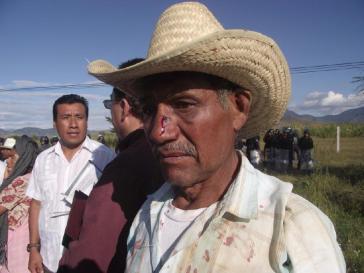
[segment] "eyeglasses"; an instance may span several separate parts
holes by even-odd
[[[112,107],[113,101],[111,100],[104,100],[103,103],[105,108],[107,109],[111,109]]]

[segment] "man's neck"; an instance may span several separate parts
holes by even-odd
[[[64,155],[66,159],[70,162],[75,154],[81,149],[83,142],[82,144],[76,147],[68,147],[62,144],[61,143],[61,148]]]
[[[121,140],[125,139],[128,135],[136,130],[143,128],[143,124],[138,120],[133,121],[135,122],[131,122],[127,125],[123,126],[122,130],[120,134],[119,139]]]
[[[197,183],[190,187],[180,188],[175,188],[176,195],[173,201],[173,205],[181,209],[187,210],[191,209],[195,209],[207,207],[218,201],[222,198],[237,175],[239,171],[241,163],[240,155],[239,156],[236,152],[232,157],[227,160],[225,168],[221,168],[214,176],[204,181]]]

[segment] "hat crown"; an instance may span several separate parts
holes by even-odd
[[[195,2],[185,2],[173,5],[163,12],[158,21],[151,41],[148,53],[148,58],[157,57],[183,45],[183,44],[187,44],[207,35],[224,29],[211,12],[203,4]]]
[[[9,149],[13,149],[16,143],[16,139],[12,138],[7,138],[4,143],[2,147],[5,148]]]

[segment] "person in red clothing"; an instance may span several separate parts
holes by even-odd
[[[157,190],[163,181],[158,164],[153,156],[144,134],[142,119],[142,110],[138,101],[133,98],[114,88],[110,100],[104,101],[104,106],[111,111],[113,125],[120,141],[118,147],[119,153],[117,157],[105,167],[103,174],[99,181],[95,186],[85,203],[82,219],[76,219],[77,223],[82,223],[78,237],[68,244],[68,248],[64,253],[57,272],[68,273],[75,272],[79,273],[118,272],[124,271],[127,250],[126,241],[130,226],[136,214],[148,195]],[[125,67],[141,60],[135,59],[119,66]]]

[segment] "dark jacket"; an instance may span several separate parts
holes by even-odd
[[[313,141],[311,137],[310,136],[304,137],[306,136],[303,136],[299,139],[298,144],[299,148],[302,150],[306,150],[313,149]]]
[[[102,176],[91,192],[86,202],[85,208],[82,219],[82,225],[80,231],[79,239],[70,243],[61,260],[58,272],[96,273],[103,272],[123,272],[125,267],[127,250],[126,243],[130,226],[136,214],[148,195],[157,190],[163,181],[157,162],[154,158],[145,137],[143,130],[139,129],[128,135],[120,144],[120,152],[116,158],[106,166]]]

